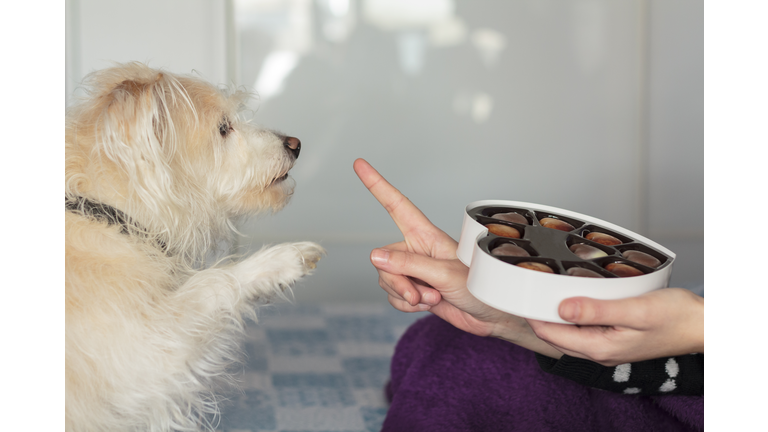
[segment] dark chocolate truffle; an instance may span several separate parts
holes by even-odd
[[[621,253],[627,260],[650,267],[655,268],[661,265],[661,261],[654,257],[646,253],[640,251],[634,250],[628,250]]]
[[[518,213],[514,212],[509,212],[507,213],[497,213],[491,216],[493,218],[506,221],[527,225],[529,225],[528,220],[522,215]]]

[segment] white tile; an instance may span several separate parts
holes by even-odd
[[[271,374],[267,372],[247,372],[243,374],[236,376],[239,388],[244,389],[256,389],[268,391],[273,391],[271,378]]]

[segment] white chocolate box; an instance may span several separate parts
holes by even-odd
[[[558,316],[558,305],[566,298],[581,296],[607,300],[636,296],[658,289],[667,287],[676,255],[666,248],[629,230],[599,219],[567,210],[531,203],[500,200],[484,200],[471,203],[465,209],[463,225],[457,253],[458,259],[470,267],[467,285],[471,293],[481,301],[499,310],[523,317],[559,323],[567,323]],[[514,243],[532,252],[530,258],[508,257],[499,258],[490,254],[489,249],[500,242]],[[572,253],[567,247],[574,243],[582,243],[602,248],[609,256],[584,261]],[[646,252],[663,262],[656,269],[630,262],[622,257],[621,252],[632,249]],[[625,263],[643,271],[644,275],[629,277],[617,277],[602,267],[611,262]],[[491,234],[483,224],[491,222],[511,226],[522,232],[521,239],[510,239]],[[593,230],[615,236],[623,241],[622,245],[612,246],[598,245],[582,237]],[[542,227],[538,221],[544,217],[553,217],[570,223],[575,229],[569,232]],[[522,225],[490,218],[495,213],[516,212],[525,216],[530,225]],[[554,269],[557,274],[545,273],[519,267],[513,264],[521,261],[536,261],[545,263]],[[565,273],[572,266],[589,268],[605,276],[601,278],[575,277]]]

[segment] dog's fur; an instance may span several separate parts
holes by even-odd
[[[266,247],[247,258],[202,269],[206,253],[232,237],[234,218],[263,211],[277,211],[285,205],[293,192],[293,179],[285,177],[298,154],[286,147],[287,137],[254,126],[240,118],[239,111],[248,96],[241,92],[224,92],[199,79],[152,69],[142,64],[131,63],[92,73],[85,81],[86,96],[66,114],[66,200],[73,204],[81,197],[123,211],[129,223],[111,224],[89,213],[83,206],[65,212],[66,256],[66,429],[70,431],[152,431],[208,429],[217,404],[211,385],[238,356],[238,338],[245,316],[253,316],[254,304],[283,296],[296,280],[309,273],[324,251],[318,244],[303,242]]]

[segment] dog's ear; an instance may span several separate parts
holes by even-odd
[[[126,79],[116,85],[104,95],[106,107],[100,119],[101,142],[110,157],[118,162],[128,163],[127,157],[141,156],[144,160],[161,163],[171,155],[174,145],[170,139],[173,135],[173,125],[169,110],[169,93],[164,74],[160,73],[152,80]]]
[[[131,122],[124,122],[123,127],[132,126],[147,127],[149,120],[158,143],[162,144],[168,132],[169,120],[168,108],[165,96],[167,92],[163,88],[163,74],[159,73],[153,83],[134,80],[125,80],[118,84],[110,93],[110,100],[109,110],[114,116]],[[135,132],[132,138],[137,138]],[[149,129],[142,132],[149,132]]]
[[[106,156],[123,169],[132,179],[143,179],[140,189],[168,188],[172,177],[169,165],[176,147],[174,127],[169,104],[176,100],[189,98],[184,94],[180,99],[172,91],[178,92],[181,86],[169,82],[168,76],[161,73],[150,79],[128,79],[121,81],[103,94],[104,108],[99,120],[99,143]]]

